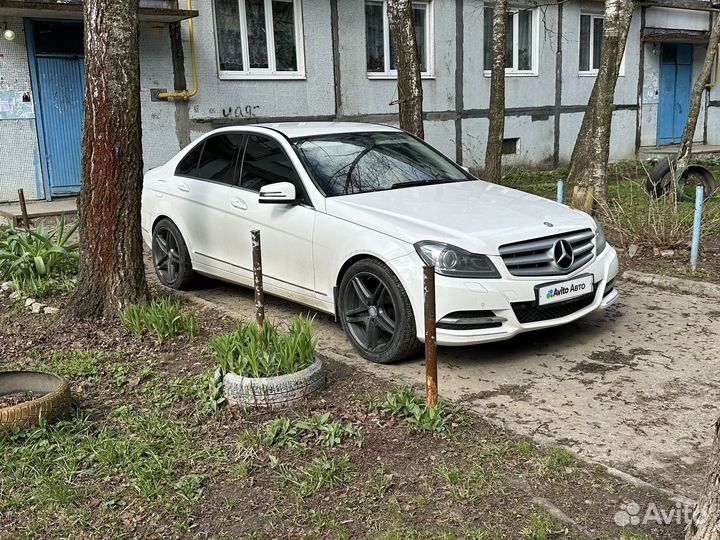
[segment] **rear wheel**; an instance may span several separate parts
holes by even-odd
[[[171,220],[164,218],[158,222],[153,231],[152,248],[153,263],[157,275],[162,284],[168,287],[179,290],[188,289],[193,280],[194,274],[188,250],[180,231]]]
[[[344,330],[355,348],[364,358],[377,363],[387,364],[401,360],[414,353],[418,348],[414,316],[410,302],[399,280],[385,264],[373,259],[366,259],[353,264],[344,275],[340,285],[338,306],[339,316]]]

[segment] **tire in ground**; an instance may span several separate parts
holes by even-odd
[[[246,407],[277,409],[292,407],[300,404],[323,386],[325,382],[325,370],[321,359],[316,359],[314,363],[307,368],[292,374],[270,377],[256,378],[246,377],[232,373],[225,374],[223,381],[223,393],[229,403]]]
[[[354,347],[364,358],[376,363],[387,364],[397,362],[417,352],[420,344],[417,338],[415,320],[411,304],[403,286],[395,274],[383,263],[377,259],[367,258],[354,263],[343,276],[339,288],[337,306],[338,313],[343,329]]]
[[[25,428],[38,424],[41,418],[50,421],[65,417],[69,413],[71,400],[69,384],[64,378],[48,373],[25,371],[17,371],[13,372],[0,372],[0,394],[9,394],[19,392],[31,392],[39,397],[18,404],[10,407],[0,408],[0,433],[5,429],[14,427]]]

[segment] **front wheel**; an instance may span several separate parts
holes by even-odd
[[[344,330],[356,350],[365,358],[376,363],[389,364],[406,358],[418,349],[414,316],[410,302],[401,283],[386,265],[374,259],[364,259],[352,265],[342,278],[339,291],[338,307],[339,317]]]
[[[187,289],[193,281],[194,273],[189,253],[183,237],[175,224],[166,217],[158,222],[153,231],[152,242],[152,254],[154,267],[157,275],[162,284],[173,289],[180,290]]]

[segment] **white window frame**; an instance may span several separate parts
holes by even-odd
[[[513,15],[513,67],[504,69],[506,77],[525,77],[538,76],[539,54],[539,12],[538,8],[512,8],[508,9],[508,13]],[[531,27],[532,31],[531,48],[531,54],[532,70],[521,70],[517,69],[519,56],[519,17],[517,14],[521,11],[531,11]],[[484,69],[484,77],[490,77],[491,73],[491,69]],[[492,7],[490,4],[484,7]]]
[[[582,44],[581,41],[580,30],[582,23],[582,16],[590,16],[589,49],[589,62],[592,64],[594,49],[594,20],[599,19],[604,20],[604,15],[596,13],[588,12],[580,12],[580,17],[578,21],[578,75],[582,77],[597,77],[599,69],[580,70],[579,65],[579,51]],[[624,51],[619,70],[619,76],[625,76],[625,51]]]
[[[427,70],[420,73],[422,79],[434,79],[434,4],[433,0],[414,0],[412,6],[424,4],[426,7],[426,17],[425,48],[427,52]],[[373,0],[377,3],[383,2],[384,67],[384,72],[367,72],[368,79],[397,79],[398,74],[396,69],[390,69],[390,32],[388,12],[388,0]],[[363,29],[367,40],[366,24]],[[363,2],[363,9],[365,9],[365,0]],[[367,57],[365,62],[367,70]]]
[[[247,18],[245,0],[237,0],[239,7],[239,22],[241,26],[242,46],[242,58],[245,69],[241,71],[221,70],[220,63],[218,36],[214,6],[215,2],[211,1],[213,13],[213,32],[215,37],[216,57],[216,62],[219,78],[226,80],[253,79],[258,80],[306,79],[302,6],[302,0],[293,0],[297,65],[297,71],[276,71],[276,65],[274,35],[274,27],[272,17],[272,0],[264,0],[265,12],[265,19],[268,59],[268,68],[250,68]]]

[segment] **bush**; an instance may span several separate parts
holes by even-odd
[[[190,339],[196,338],[199,332],[199,326],[196,315],[192,313],[182,314],[179,300],[168,298],[160,298],[131,305],[121,312],[120,317],[125,328],[138,337],[148,333],[154,335],[156,342],[161,345],[166,339],[185,333]]]
[[[256,323],[241,324],[232,332],[219,335],[212,339],[210,344],[213,354],[224,373],[234,373],[238,375],[257,378],[283,375],[297,372],[310,366],[315,360],[315,348],[316,342],[312,334],[312,319],[299,317],[294,319],[286,333],[280,333],[274,324],[265,319],[261,332]]]
[[[57,288],[66,290],[71,288],[68,275],[77,273],[79,249],[77,244],[69,244],[69,238],[77,231],[78,223],[66,230],[64,216],[57,220],[56,228],[48,233],[42,224],[37,231],[20,231],[10,226],[0,229],[0,271],[4,279],[12,281],[16,290],[27,294],[48,293]],[[59,283],[58,288],[53,283]]]

